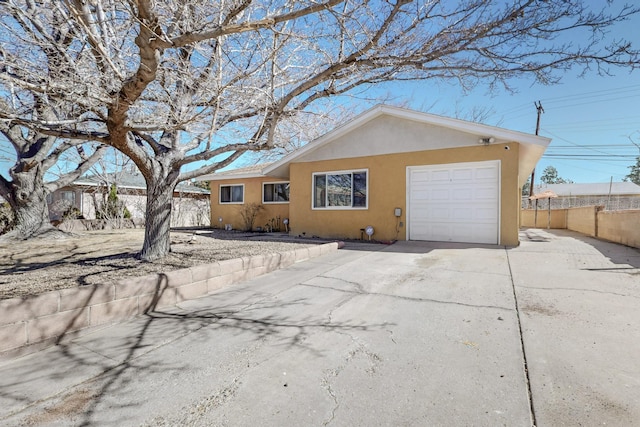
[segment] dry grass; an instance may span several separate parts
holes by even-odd
[[[318,245],[318,241],[302,241],[275,234],[263,235],[252,233],[227,232],[219,230],[183,231],[171,231],[172,253],[162,260],[153,263],[137,260],[135,256],[142,246],[144,231],[139,229],[88,231],[65,239],[23,241],[0,244],[0,299],[31,296],[48,291],[93,284],[112,283],[122,278],[169,271],[231,258],[287,251],[303,246]]]

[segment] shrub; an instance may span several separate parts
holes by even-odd
[[[112,184],[108,195],[106,199],[99,208],[96,204],[96,218],[110,220],[127,219],[131,219],[131,213],[124,204],[119,200],[117,192],[117,185]]]
[[[258,215],[264,208],[261,204],[257,203],[248,203],[240,206],[240,214],[243,219],[244,225],[244,231],[250,231],[253,229],[253,225]]]
[[[63,220],[78,219],[84,219],[84,217],[79,209],[73,206],[72,206],[63,212],[62,216]]]

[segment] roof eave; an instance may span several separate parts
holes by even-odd
[[[520,170],[529,169],[523,176],[528,176],[538,162],[551,140],[550,138],[500,128],[492,126],[415,111],[402,108],[380,104],[361,114],[352,120],[342,125],[266,167],[262,171],[264,175],[286,178],[289,176],[289,164],[295,160],[314,151],[349,132],[382,115],[387,115],[432,125],[445,127],[462,132],[496,138],[501,140],[517,142],[524,146],[539,147],[533,150],[526,150],[520,157]]]
[[[221,174],[217,174],[213,174],[205,175],[195,178],[195,181],[215,181],[236,179],[259,178],[265,177],[266,175],[262,173],[256,173],[234,174],[229,174],[225,175]]]

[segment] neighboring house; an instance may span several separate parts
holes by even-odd
[[[95,176],[81,177],[68,186],[55,191],[47,198],[51,220],[60,220],[65,211],[74,206],[85,219],[96,219],[96,206],[101,206],[109,191],[111,182],[116,183],[117,188],[118,200],[125,205],[133,219],[143,220],[145,216],[146,198],[146,184],[142,175],[138,173],[120,173],[109,175],[105,177]],[[176,187],[173,198],[171,226],[194,226],[209,225],[210,214],[209,191],[182,181]]]
[[[249,203],[260,203],[264,208],[255,224],[259,226],[273,218],[288,219],[290,234],[349,239],[367,238],[365,231],[369,225],[373,228],[372,239],[383,241],[400,240],[420,240],[517,245],[521,188],[550,142],[549,138],[383,105],[379,105],[272,164],[204,176],[198,179],[210,180],[212,224],[229,224],[236,228],[242,228],[241,210]]]
[[[549,190],[556,194],[559,197],[551,199],[551,209],[561,209],[574,207],[593,206],[604,206],[606,210],[617,210],[640,209],[640,186],[632,182],[609,182],[605,183],[577,183],[555,184],[543,184],[534,186],[534,195]],[[548,199],[540,199],[538,202],[538,208],[547,208]],[[523,200],[523,207],[529,206],[526,196]]]

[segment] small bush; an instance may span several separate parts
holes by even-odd
[[[84,219],[84,216],[83,216],[81,211],[77,208],[72,206],[63,212],[62,216],[63,220],[82,219]]]
[[[244,225],[244,231],[251,231],[257,216],[264,208],[261,204],[257,203],[248,203],[240,206],[240,214],[243,219]]]
[[[124,204],[119,200],[117,192],[117,186],[112,183],[108,196],[101,206],[96,205],[96,218],[110,220],[127,219],[131,219],[131,213]]]

